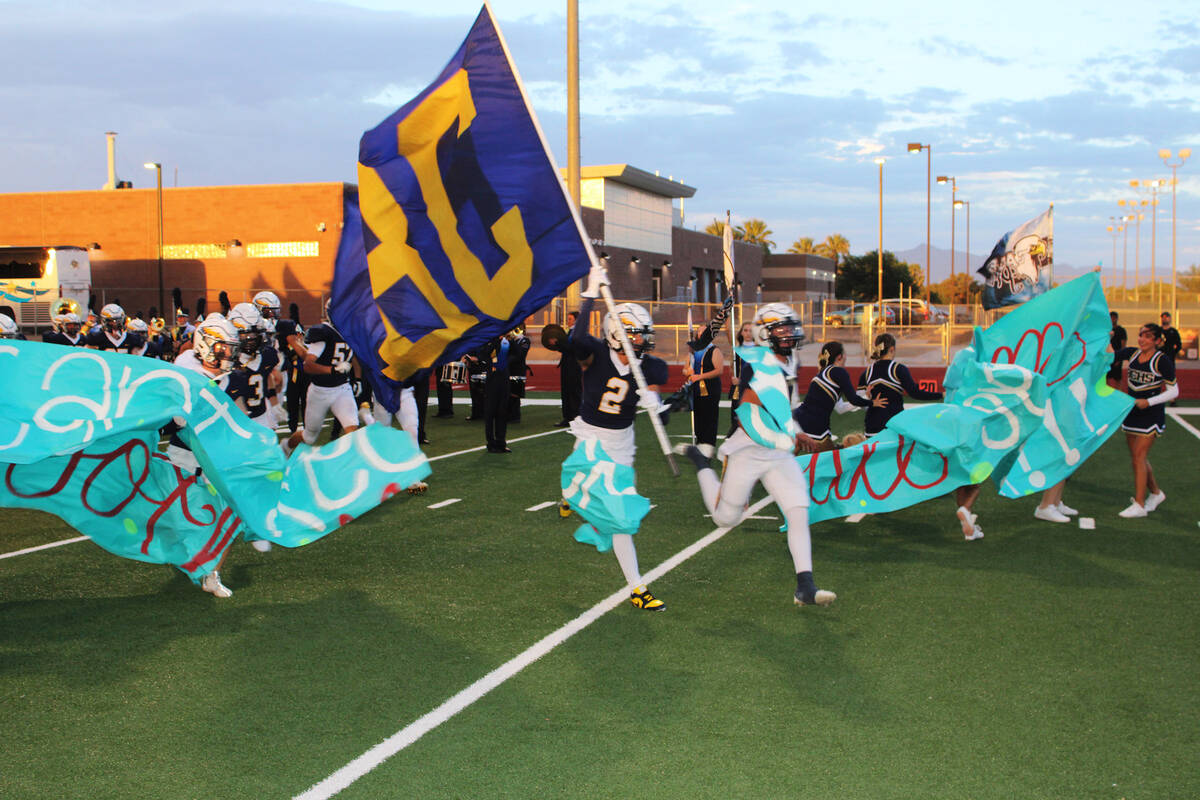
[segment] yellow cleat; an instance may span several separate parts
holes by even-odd
[[[630,597],[631,604],[636,608],[649,611],[658,611],[665,610],[666,607],[664,602],[653,596],[645,585],[641,585],[632,591]]]
[[[573,512],[568,502],[564,499],[559,501],[558,510],[560,517],[565,519],[570,517]]]

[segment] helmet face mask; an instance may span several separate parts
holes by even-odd
[[[247,303],[239,303],[229,313],[228,320],[237,331],[240,352],[249,359],[254,357],[264,344],[263,320],[258,309],[255,304]]]
[[[654,331],[652,319],[649,314],[641,305],[626,303],[618,306],[604,317],[605,338],[611,349],[620,353],[624,352],[618,331],[623,328],[632,346],[635,356],[639,358],[654,349]]]
[[[75,336],[79,334],[82,328],[81,320],[77,314],[73,312],[69,312],[59,317],[61,329],[64,333],[70,336]]]

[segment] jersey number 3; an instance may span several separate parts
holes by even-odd
[[[628,381],[619,377],[614,377],[609,379],[606,385],[609,391],[605,392],[600,399],[598,406],[599,411],[609,414],[617,415],[621,414],[621,404],[625,399],[630,387]]]

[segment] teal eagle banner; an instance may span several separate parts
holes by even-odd
[[[860,513],[878,513],[904,508],[991,477],[1004,497],[1023,496],[1048,487],[1069,475],[1113,433],[1132,406],[1132,398],[1107,386],[1109,317],[1098,275],[1092,272],[1025,303],[985,330],[976,328],[972,345],[959,353],[946,374],[947,402],[909,408],[891,419],[884,431],[857,446],[797,458],[809,476],[812,522]]]
[[[274,433],[250,420],[212,380],[156,359],[41,343],[5,340],[0,343],[0,364],[9,383],[0,404],[0,506],[34,508],[57,515],[111,553],[131,559],[175,565],[197,582],[217,566],[222,554],[239,534],[293,548],[315,541],[430,473],[429,463],[403,431],[370,425],[319,448],[300,447],[285,460]],[[183,471],[158,452],[159,429],[172,421],[184,424],[179,433],[202,467],[202,478]]]
[[[346,222],[336,264],[330,312],[333,321],[368,369],[368,377],[385,406],[395,411],[399,387],[420,380],[429,368],[452,360],[517,326],[586,273],[594,260],[579,217],[570,202],[495,22],[485,5],[456,54],[431,85],[360,139],[357,197],[347,196]]]

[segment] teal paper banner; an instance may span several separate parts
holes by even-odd
[[[31,342],[5,341],[0,344],[0,366],[10,380],[0,403],[0,506],[37,508],[58,516],[114,554],[141,561],[172,564],[197,581],[214,569],[222,554],[238,534],[294,548],[317,540],[431,472],[427,461],[405,432],[381,426],[368,426],[318,448],[300,447],[285,460],[274,433],[248,419],[212,380],[155,359]],[[192,449],[204,472],[201,479],[183,472],[158,453],[159,429],[173,420],[185,423],[179,434]]]
[[[650,500],[636,493],[634,484],[635,472],[632,467],[619,464],[611,459],[597,440],[588,440],[576,447],[562,465],[561,482],[563,496],[572,508],[588,522],[574,533],[576,541],[594,546],[602,553],[612,548],[612,536],[617,533],[636,534],[641,522],[650,509]]]

